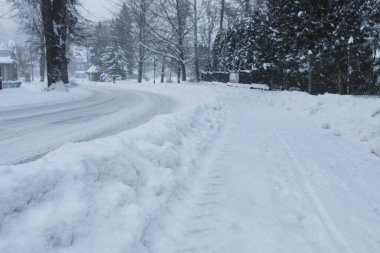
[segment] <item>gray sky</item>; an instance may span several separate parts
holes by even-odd
[[[114,2],[118,2],[114,0],[81,0],[82,3],[86,11],[84,11],[84,15],[90,19],[93,20],[99,20],[109,18],[111,14],[114,10],[115,6]]]

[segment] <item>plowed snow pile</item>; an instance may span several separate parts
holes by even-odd
[[[295,114],[307,118],[316,123],[316,126],[320,127],[332,136],[349,138],[368,146],[370,151],[380,156],[380,99],[376,98],[369,98],[333,95],[329,94],[317,96],[311,96],[305,93],[297,92],[273,92],[269,97],[266,92],[254,98],[271,107],[286,111],[284,113]]]
[[[66,145],[35,162],[22,165],[0,167],[0,253],[50,252],[108,252],[133,252],[134,243],[138,242],[150,220],[176,189],[196,171],[203,154],[210,146],[221,125],[223,117],[223,110],[216,100],[210,99],[195,107],[181,112],[159,117],[139,128],[113,136],[85,143],[71,144]]]

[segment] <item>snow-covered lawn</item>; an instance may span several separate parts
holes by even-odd
[[[116,84],[115,89],[150,92],[173,98],[176,102],[172,112],[157,117],[134,129],[108,137],[80,143],[65,145],[36,161],[26,164],[0,167],[0,252],[105,252],[109,253],[134,252],[261,252],[265,253],[350,252],[380,252],[380,159],[378,155],[380,144],[380,100],[365,99],[332,95],[312,96],[297,92],[269,92],[230,87],[222,84],[182,85],[139,85],[129,82]]]
[[[0,108],[2,109],[7,108],[12,109],[18,106],[33,105],[42,105],[50,103],[58,103],[72,101],[82,99],[89,96],[91,94],[87,91],[79,88],[71,89],[67,92],[56,90],[57,91],[46,92],[45,88],[42,84],[35,82],[37,83],[25,83],[19,88],[9,89],[5,89],[0,91]]]

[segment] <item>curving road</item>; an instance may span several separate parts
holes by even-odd
[[[39,104],[13,108],[0,108],[0,165],[7,165],[23,163],[35,160],[49,152],[68,142],[79,142],[112,135],[145,123],[157,115],[168,113],[175,107],[175,102],[170,98],[158,94],[138,91],[115,87],[83,86],[91,92],[90,96],[81,100],[57,104]]]

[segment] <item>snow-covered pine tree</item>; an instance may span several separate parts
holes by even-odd
[[[126,57],[127,66],[128,72],[127,74],[130,78],[133,74],[133,70],[135,66],[135,41],[132,36],[133,32],[133,17],[131,11],[125,3],[124,3],[119,13],[113,22],[114,30],[117,31],[115,34],[118,42]]]
[[[298,28],[300,27],[302,14],[300,6],[301,1],[273,0],[268,0],[268,23],[269,31],[268,29],[269,43],[272,45],[271,52],[268,52],[274,62],[272,62],[278,70],[277,74],[280,78],[281,82],[285,87],[300,86],[297,77],[299,69],[298,53],[303,50],[299,46],[299,38]]]
[[[371,44],[371,39],[374,35],[375,30],[375,23],[368,22],[369,10],[368,1],[364,0],[347,1],[341,0],[329,2],[328,7],[322,15],[321,21],[325,29],[326,35],[319,42],[321,50],[321,75],[323,75],[322,81],[330,92],[339,92],[340,94],[355,93],[368,89],[374,82],[374,56],[375,52]]]
[[[104,52],[101,57],[101,63],[103,70],[103,72],[111,76],[117,75],[121,75],[123,77],[121,78],[126,78],[128,72],[128,63],[127,58],[123,49],[119,44],[118,40],[117,40],[116,36],[113,36],[111,40],[110,45],[106,47]]]
[[[105,52],[105,50],[110,43],[110,36],[111,38],[109,25],[99,22],[95,27],[93,33],[91,37],[93,41],[90,41],[90,60],[93,65],[100,67],[102,67],[102,57]]]

